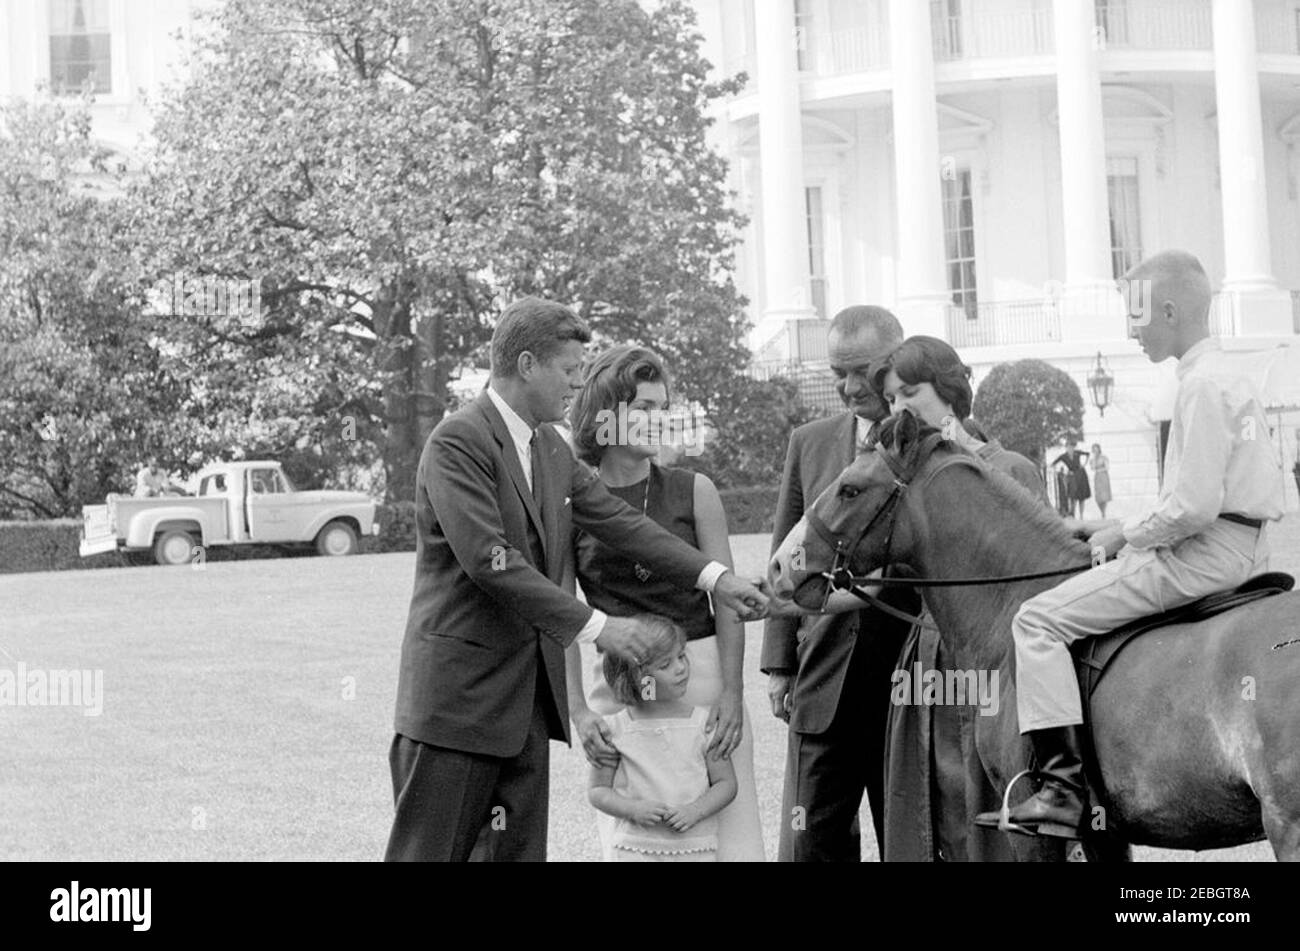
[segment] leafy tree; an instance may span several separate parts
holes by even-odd
[[[994,366],[981,383],[975,396],[973,414],[992,436],[996,437],[1005,447],[1042,463],[1046,449],[1064,439],[1082,440],[1083,400],[1079,387],[1066,372],[1038,359],[1023,359]]]
[[[140,320],[129,279],[130,263],[122,251],[126,224],[121,202],[101,194],[111,176],[107,153],[92,142],[86,104],[42,98],[0,106],[0,459],[0,518],[79,515],[79,506],[125,488],[144,456],[155,452],[166,464],[176,464],[166,426],[180,395],[179,383],[162,372],[148,322]]]
[[[821,415],[817,409],[808,406],[801,400],[797,381],[780,376],[761,382],[741,375],[731,381],[732,389],[724,395],[735,407],[728,419],[727,433],[710,441],[701,456],[684,456],[677,464],[707,474],[719,487],[778,486],[792,429]]]
[[[708,83],[689,4],[670,0],[649,10],[630,0],[227,0],[198,47],[189,82],[164,98],[156,120],[157,159],[137,192],[141,255],[148,279],[209,275],[260,282],[261,306],[257,315],[175,314],[167,330],[172,365],[194,382],[186,413],[233,441],[251,427],[265,452],[303,446],[360,463],[381,445],[388,499],[410,498],[422,441],[448,408],[448,379],[485,342],[501,305],[530,293],[572,303],[605,342],[637,340],[662,350],[683,393],[723,422],[740,394],[732,380],[745,362],[741,300],[729,275],[741,219],[729,207],[723,161],[706,147],[706,106],[733,86]]]

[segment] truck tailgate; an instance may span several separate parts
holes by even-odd
[[[98,553],[115,550],[119,542],[112,525],[108,505],[83,506],[83,527],[82,536],[79,546],[79,552],[82,557]]]

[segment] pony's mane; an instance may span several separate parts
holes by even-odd
[[[1006,503],[1014,516],[1025,526],[1060,544],[1064,548],[1085,544],[1072,535],[1061,518],[1030,492],[1026,487],[1004,472],[988,464],[984,469],[986,476],[998,498]]]
[[[984,463],[980,468],[998,500],[1005,503],[1019,525],[1038,533],[1042,537],[1059,543],[1063,549],[1084,544],[1070,533],[1062,519],[1024,486],[1002,471]],[[895,447],[896,428],[902,417],[892,416],[880,424],[877,434],[877,442],[886,450],[893,451]],[[942,440],[936,448],[943,451],[968,455],[974,455],[950,440]],[[939,431],[918,418],[920,438]]]

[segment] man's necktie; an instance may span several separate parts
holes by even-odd
[[[531,484],[532,494],[540,510],[542,504],[542,493],[540,484],[542,467],[536,429],[534,429],[530,444]]]

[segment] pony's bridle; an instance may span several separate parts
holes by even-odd
[[[853,575],[850,567],[858,548],[877,522],[888,516],[888,527],[881,565],[888,566],[900,503],[908,487],[933,449],[943,438],[940,433],[930,433],[909,456],[908,463],[888,451],[878,450],[880,455],[894,474],[894,483],[890,494],[867,522],[854,541],[832,531],[814,511],[807,512],[805,517],[809,526],[834,552],[831,567],[819,576],[827,581],[820,611],[824,612],[833,593],[839,590],[860,591],[860,586],[875,579]],[[971,458],[963,455],[954,455],[945,460],[931,473],[926,482],[948,465],[966,464],[979,468]]]
[[[938,444],[945,440],[941,433],[933,432],[925,436],[905,460],[884,449],[876,450],[895,475],[892,491],[852,542],[844,536],[831,531],[822,519],[812,510],[805,513],[805,520],[812,529],[834,552],[830,568],[817,576],[827,581],[819,612],[824,614],[834,591],[847,590],[887,614],[935,630],[934,626],[884,603],[865,589],[864,585],[899,585],[917,588],[996,584],[1054,577],[1086,570],[1091,564],[1043,572],[980,578],[936,579],[876,577],[854,575],[850,567],[858,548],[876,523],[888,516],[888,530],[880,564],[888,571],[898,513],[903,496]],[[963,465],[981,472],[982,466],[974,456],[958,453],[947,457],[929,471],[920,487],[924,487],[944,470],[952,466]]]

